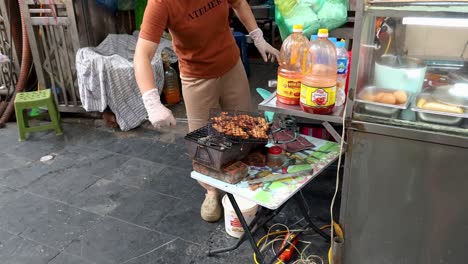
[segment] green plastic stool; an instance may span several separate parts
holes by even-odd
[[[49,130],[55,130],[57,136],[63,134],[61,126],[59,113],[50,89],[46,89],[38,92],[25,92],[17,93],[14,103],[15,107],[15,111],[19,133],[19,141],[24,141],[27,133]],[[32,117],[27,114],[26,110],[31,109],[37,107],[46,107],[49,113],[40,114]],[[29,126],[29,120],[34,119],[43,119],[49,117],[52,122],[46,125],[32,126],[34,127]]]

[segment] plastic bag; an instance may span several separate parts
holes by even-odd
[[[346,23],[347,19],[347,14],[348,0],[275,0],[275,19],[281,34],[283,40],[292,33],[292,28],[294,24],[303,24],[303,34],[309,38],[312,34],[316,34],[319,28],[326,28],[330,30],[337,28]]]

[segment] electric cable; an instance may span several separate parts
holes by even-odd
[[[285,225],[278,223],[273,225],[268,229],[268,233],[259,239],[257,243],[257,247],[259,247],[259,251],[262,252],[270,246],[277,242],[284,240],[286,234],[297,233],[303,233],[311,230],[308,229],[299,229],[291,230]],[[299,242],[303,243],[308,245],[301,251],[290,241],[285,241],[287,245],[291,246],[297,251],[300,256],[300,258],[293,263],[298,264],[310,264],[315,263],[307,259],[312,256],[320,259],[323,264],[323,259],[316,255],[311,255],[306,257],[304,254],[305,250],[313,243],[307,241],[303,241],[299,240]],[[273,232],[271,231],[274,226],[280,226],[285,228],[286,230],[277,231]],[[259,264],[255,253],[253,253],[253,259],[255,264]],[[281,235],[270,241],[268,241],[268,238],[275,235]],[[319,228],[321,230],[327,229],[331,225],[326,225]],[[283,264],[280,260],[274,264]],[[302,262],[296,262],[300,260]]]
[[[391,44],[392,40],[392,36],[390,34],[389,38],[389,42],[388,40],[387,46],[385,50],[384,55],[386,55],[387,54]]]

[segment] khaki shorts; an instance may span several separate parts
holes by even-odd
[[[189,122],[189,131],[195,130],[205,125],[209,119],[210,115],[210,109],[221,109],[224,111],[234,110],[251,111],[251,103],[249,83],[241,60],[239,59],[238,63],[228,72],[219,78],[211,79],[204,79],[181,76],[182,90]]]

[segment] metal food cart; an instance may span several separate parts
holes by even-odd
[[[345,235],[343,263],[349,264],[422,263],[466,263],[468,255],[463,242],[468,233],[468,109],[467,62],[464,58],[468,39],[468,2],[400,2],[375,0],[358,4],[353,47],[353,63],[351,72],[350,91],[346,113],[348,150],[346,155],[340,219]],[[407,101],[399,103],[396,94],[401,89],[407,96]],[[383,61],[393,55],[393,65]],[[395,97],[388,99],[383,94],[389,93]]]

